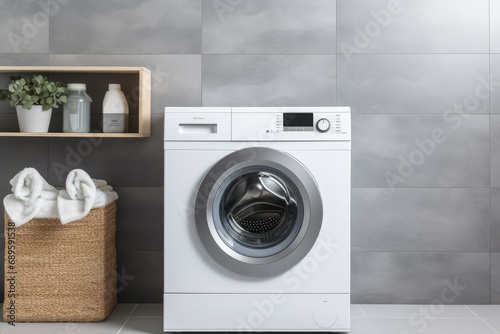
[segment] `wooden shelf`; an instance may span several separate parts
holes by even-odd
[[[30,74],[40,74],[48,76],[50,80],[60,81],[66,84],[70,82],[82,82],[87,84],[87,91],[94,100],[92,104],[92,111],[97,110],[102,114],[102,99],[106,91],[108,83],[120,83],[129,103],[130,111],[129,122],[134,124],[133,132],[123,133],[63,133],[62,128],[46,133],[24,133],[11,131],[5,132],[0,132],[0,136],[11,137],[90,137],[117,138],[134,138],[149,137],[151,125],[151,72],[147,68],[141,67],[106,66],[0,66],[0,76],[7,78],[14,75]],[[93,112],[94,118],[100,114]]]
[[[17,132],[0,132],[0,137],[42,137],[65,138],[83,138],[87,137],[100,138],[141,138],[150,137],[150,133],[130,133],[132,132],[124,133],[100,133],[96,132],[92,133],[73,133],[55,132],[39,133]]]

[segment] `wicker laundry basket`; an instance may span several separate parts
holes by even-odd
[[[5,212],[5,259],[4,263],[5,275],[5,295],[3,317],[5,322],[42,322],[59,321],[86,322],[101,321],[107,318],[116,304],[116,251],[115,242],[116,220],[116,203],[112,202],[104,207],[92,209],[88,215],[82,219],[63,225],[56,219],[46,219],[36,218],[17,228]]]

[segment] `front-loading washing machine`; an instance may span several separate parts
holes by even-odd
[[[165,152],[164,332],[196,331],[348,331],[350,322],[350,160],[351,144],[350,109],[346,107],[286,107],[252,108],[208,107],[166,107],[165,112],[164,148]]]

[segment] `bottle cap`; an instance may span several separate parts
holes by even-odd
[[[121,90],[121,85],[119,84],[109,84],[108,87],[108,89],[116,89]]]
[[[86,84],[82,83],[69,83],[67,86],[68,90],[86,90]]]

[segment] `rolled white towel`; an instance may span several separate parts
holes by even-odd
[[[13,193],[6,196],[3,201],[6,212],[17,227],[22,225],[41,214],[44,218],[53,217],[57,217],[57,211],[55,210],[54,201],[57,199],[59,191],[54,187],[48,184],[44,178],[39,173],[36,169],[29,167],[24,169],[13,177],[10,181]]]
[[[57,203],[59,215],[62,224],[65,224],[75,220],[81,219],[87,215],[94,205],[96,198],[96,187],[94,182],[86,172],[80,169],[74,169],[68,174],[65,185],[67,190],[61,190],[57,199]]]

